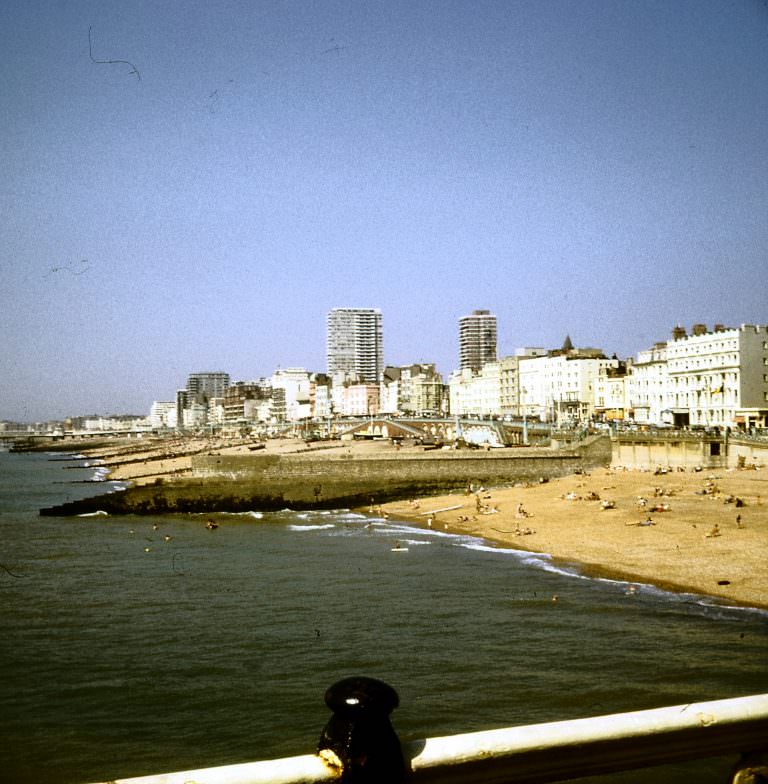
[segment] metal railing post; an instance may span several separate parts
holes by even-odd
[[[341,767],[343,784],[398,784],[404,779],[405,767],[400,742],[389,720],[389,713],[399,705],[399,698],[394,689],[382,681],[365,677],[351,677],[335,683],[325,692],[325,702],[334,714],[323,729],[318,745],[318,755],[333,767]]]

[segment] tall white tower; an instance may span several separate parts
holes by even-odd
[[[462,317],[459,321],[460,341],[460,369],[469,368],[478,372],[484,364],[495,361],[497,356],[497,326],[496,317],[487,310],[474,310],[471,315]]]
[[[367,383],[377,383],[381,380],[383,369],[383,344],[382,315],[380,309],[360,308],[334,308],[329,312],[327,320],[327,362],[328,372],[331,376],[342,373]]]

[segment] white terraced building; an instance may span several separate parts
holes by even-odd
[[[673,332],[673,340],[667,344],[668,403],[675,425],[714,426],[764,427],[768,425],[768,326],[744,324],[737,328],[727,328],[717,324],[711,333],[703,324],[694,325],[691,336],[680,327]]]
[[[667,358],[667,343],[661,342],[656,344],[650,349],[639,352],[626,380],[627,386],[626,396],[628,409],[632,412],[634,421],[638,423],[655,425],[670,424],[667,395],[668,387]]]
[[[561,424],[589,419],[595,413],[598,377],[609,368],[619,368],[619,359],[607,359],[598,349],[575,349],[568,352],[554,352],[544,357],[520,358],[519,370],[520,408],[526,415]]]

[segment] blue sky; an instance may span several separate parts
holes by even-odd
[[[458,363],[458,318],[480,307],[497,313],[501,355],[521,346],[559,346],[568,333],[576,346],[598,346],[623,358],[666,338],[675,323],[766,323],[768,268],[768,2],[761,0],[454,2],[145,2],[7,2],[0,7],[0,144],[4,164],[0,182],[0,418],[32,421],[84,413],[147,412],[153,399],[169,399],[194,370],[225,370],[238,380],[270,375],[279,365],[325,370],[325,316],[332,307],[380,307],[383,311],[385,360],[389,365],[432,360],[446,376]]]

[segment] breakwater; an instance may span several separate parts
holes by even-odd
[[[412,497],[463,489],[471,482],[487,485],[500,485],[554,478],[609,465],[611,458],[611,444],[607,437],[598,436],[588,439],[577,446],[563,449],[513,449],[496,452],[431,452],[415,455],[390,454],[370,457],[346,455],[332,456],[290,455],[199,455],[192,458],[192,475],[71,502],[40,510],[42,515],[75,515],[101,510],[113,514],[146,514],[323,508],[355,507]]]

